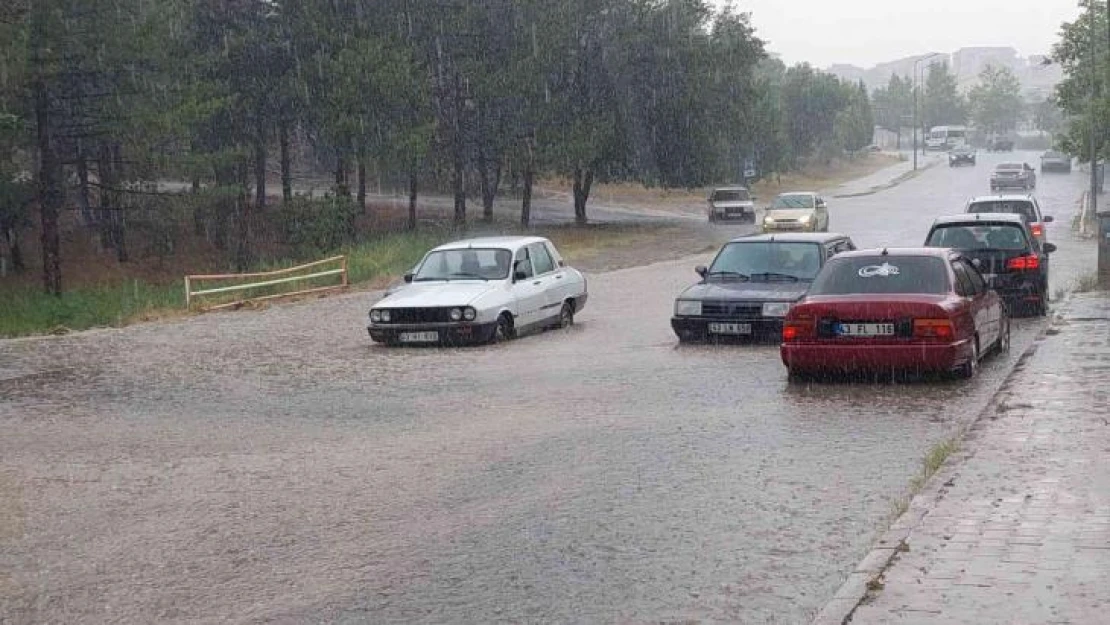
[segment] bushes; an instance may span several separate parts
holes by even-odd
[[[276,224],[286,243],[300,256],[317,256],[354,242],[356,233],[355,222],[361,212],[355,201],[350,198],[329,196],[322,199],[315,199],[305,196],[298,196],[282,205],[278,211]]]

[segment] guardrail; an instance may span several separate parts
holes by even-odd
[[[202,310],[213,310],[240,306],[246,303],[345,289],[349,284],[347,256],[337,256],[290,268],[266,272],[233,274],[189,275],[184,277],[186,308],[191,310],[198,299],[208,296],[240,292],[298,282],[312,281],[335,276],[339,278],[339,284],[320,286],[289,292],[274,293],[244,298],[203,307]],[[248,280],[256,278],[265,278],[260,281],[213,287],[194,290],[198,282],[223,282]],[[299,273],[331,264],[337,264],[338,268],[316,271],[302,275]]]

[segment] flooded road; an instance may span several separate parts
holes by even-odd
[[[695,279],[693,259],[590,276],[591,301],[574,328],[486,348],[393,350],[370,345],[363,327],[371,297],[359,294],[241,314],[224,314],[58,338],[0,342],[0,612],[5,622],[169,622],[514,623],[803,622],[821,607],[868,549],[908,487],[928,450],[983,408],[1044,321],[1017,321],[1011,355],[988,360],[973,382],[789,385],[775,346],[679,346],[668,325],[674,294]],[[891,191],[852,200],[829,200],[833,229],[851,234],[859,245],[918,245],[935,215],[960,212],[968,196],[986,193],[989,166],[1004,157],[984,154],[976,169],[937,167]],[[1053,285],[1062,288],[1094,267],[1094,244],[1073,240],[1069,226],[1085,178],[1079,173],[1041,177],[1038,195],[1055,221],[1047,236],[1061,248],[1053,260]]]

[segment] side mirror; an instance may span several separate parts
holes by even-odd
[[[1047,215],[1043,217],[1044,222],[1046,223],[1050,223],[1054,222],[1054,218],[1051,216]]]
[[[976,269],[981,271],[982,269],[982,264],[981,260],[976,258],[977,259],[972,259],[972,264]]]
[[[410,283],[412,282],[414,278],[414,274],[411,272],[407,273],[405,273],[403,277],[403,281],[406,283]]]
[[[1057,246],[1051,243],[1044,243],[1042,247],[1045,254],[1051,254],[1057,252]]]
[[[526,280],[528,276],[526,272],[517,270],[518,271],[514,271],[513,277],[513,281],[516,282]]]
[[[695,272],[704,279],[708,273],[708,268],[705,266],[698,266],[695,268]]]

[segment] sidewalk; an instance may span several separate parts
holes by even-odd
[[[870,195],[896,186],[902,182],[943,161],[944,154],[930,153],[924,156],[919,155],[917,173],[914,172],[912,159],[904,161],[882,169],[868,176],[846,182],[826,192],[830,197],[842,199]]]
[[[990,410],[972,428],[962,443],[962,452],[943,467],[913,504],[927,509],[887,569],[849,620],[854,625],[881,623],[1021,623],[1110,623],[1110,293],[1078,295],[1031,355],[1016,369]]]

